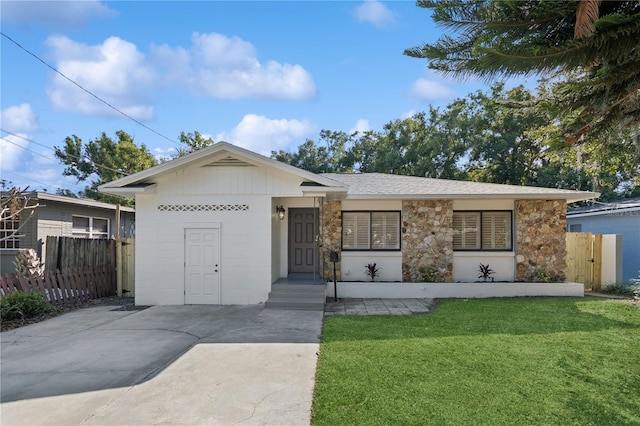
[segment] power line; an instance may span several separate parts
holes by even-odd
[[[41,157],[51,161],[53,159],[41,154],[26,147],[20,145],[5,138],[2,138],[2,140],[20,148],[30,152]]]
[[[24,47],[5,33],[0,30],[0,35],[6,38],[21,49],[52,70],[88,94],[112,109],[141,126],[164,139],[179,146],[183,146],[180,143],[162,134],[122,111],[108,102],[101,98],[70,78],[35,54]]]
[[[115,172],[124,176],[128,176],[129,174],[123,172],[101,164],[91,161],[91,159],[85,156],[78,156],[70,154],[65,154],[71,157],[75,160],[80,161],[84,159],[96,166],[101,168]],[[31,139],[26,137],[0,128],[0,131],[29,142],[38,145],[55,152],[53,148],[35,141]],[[51,160],[51,159],[27,148],[10,141],[4,137],[3,140],[14,145],[31,152],[44,158]]]
[[[22,176],[10,170],[9,174],[10,174],[26,181],[37,183],[45,187],[47,187],[57,189],[67,189],[65,188],[60,186],[47,184],[38,181],[28,177]],[[7,173],[5,172],[4,172],[2,173]]]

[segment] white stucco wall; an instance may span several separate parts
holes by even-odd
[[[623,282],[623,259],[622,255],[623,251],[623,235],[613,235],[603,235],[602,240],[602,251],[601,284],[602,287],[618,284]]]
[[[267,299],[273,277],[281,272],[273,270],[272,249],[278,249],[278,243],[273,243],[271,237],[282,225],[277,223],[272,195],[281,196],[300,196],[299,181],[280,171],[263,167],[199,167],[195,166],[157,178],[157,193],[140,195],[136,198],[137,225],[136,262],[136,303],[145,305],[168,304],[184,304],[184,250],[184,228],[203,228],[220,226],[220,304],[253,304],[263,302]],[[199,205],[248,205],[248,210],[196,211],[158,211],[158,205],[194,206]]]

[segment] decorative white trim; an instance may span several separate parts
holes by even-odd
[[[386,299],[395,298],[478,298],[501,297],[546,296],[565,296],[584,297],[584,284],[569,282],[551,283],[514,282],[496,283],[428,283],[384,282],[337,282],[338,298],[382,298]],[[328,282],[326,288],[327,297],[334,297],[334,282]]]
[[[245,204],[236,204],[202,205],[180,205],[162,204],[157,206],[157,211],[168,212],[184,211],[191,212],[197,212],[202,211],[206,212],[213,211],[245,211],[249,210],[249,205]]]

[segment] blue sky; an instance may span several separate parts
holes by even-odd
[[[75,134],[86,142],[105,132],[114,138],[116,130],[124,130],[158,156],[168,156],[176,147],[180,132],[198,131],[218,141],[224,140],[266,155],[273,150],[293,150],[307,139],[318,140],[319,131],[381,130],[385,123],[436,106],[443,106],[485,85],[442,78],[427,69],[427,62],[402,55],[403,49],[435,40],[441,35],[426,10],[417,7],[413,1],[284,1],[234,2],[214,1],[176,2],[163,1],[69,2],[1,1],[2,32],[77,83],[162,136],[119,114],[60,76],[6,38],[1,38],[1,175],[18,186],[55,192],[57,188],[80,189],[86,185],[62,174],[63,167],[54,159],[52,146],[62,146],[65,137]]]

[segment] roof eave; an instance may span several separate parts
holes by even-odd
[[[370,200],[374,199],[393,200],[418,200],[422,199],[437,200],[472,199],[525,199],[538,200],[542,199],[547,200],[565,200],[569,203],[591,200],[598,197],[600,193],[557,194],[549,193],[544,194],[347,194],[346,198],[354,200]]]
[[[118,195],[133,196],[139,193],[146,193],[155,194],[157,186],[154,182],[154,184],[138,185],[133,185],[122,187],[111,187],[110,184],[105,184],[98,187],[98,190],[101,192],[113,195]]]

